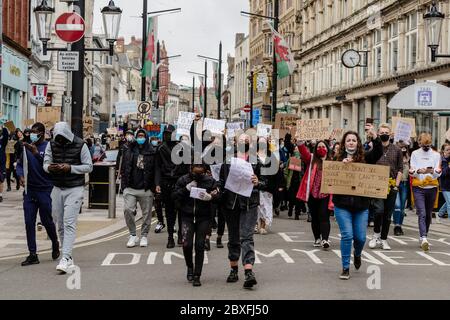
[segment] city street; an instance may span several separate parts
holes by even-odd
[[[339,231],[332,217],[332,249],[327,252],[312,246],[310,224],[306,222],[306,216],[302,214],[300,222],[288,219],[284,211],[279,218],[275,218],[272,232],[267,235],[255,235],[255,247],[258,253],[255,273],[259,283],[253,291],[242,289],[243,273],[241,268],[239,283],[229,284],[225,282],[228,272],[227,249],[216,249],[214,241],[205,261],[201,288],[194,288],[185,279],[186,272],[181,247],[170,250],[165,248],[167,233],[150,234],[148,248],[126,249],[126,230],[95,240],[78,244],[74,252],[74,261],[81,271],[80,289],[69,290],[66,285],[69,275],[58,275],[48,253],[40,255],[41,264],[29,267],[20,267],[21,258],[0,259],[0,299],[89,299],[93,297],[97,299],[205,299],[209,300],[248,299],[254,300],[269,299],[438,299],[446,297],[450,291],[450,282],[442,280],[447,278],[450,266],[450,228],[448,222],[430,235],[431,251],[425,255],[418,246],[416,227],[405,227],[405,237],[390,237],[391,251],[371,250],[366,246],[361,269],[356,271],[351,267],[351,279],[347,281],[339,280],[338,275],[341,270],[339,255]],[[367,284],[369,278],[378,266],[380,277],[380,289],[369,289]],[[414,213],[409,212],[407,223],[413,225],[415,218]],[[373,232],[369,227],[368,237]]]

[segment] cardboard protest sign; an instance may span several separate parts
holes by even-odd
[[[35,120],[33,119],[24,119],[23,122],[23,127],[28,127],[32,126],[35,122]]]
[[[112,135],[117,135],[118,133],[117,128],[107,128],[107,134]]]
[[[394,117],[393,117],[392,118],[392,129],[395,136],[395,130],[397,126],[397,122],[400,121],[408,123],[412,124],[411,125],[411,138],[415,138],[416,136],[416,130],[415,119],[413,118]]]
[[[334,161],[324,161],[321,188],[321,193],[329,194],[346,195],[358,196],[382,199],[386,199],[388,190],[390,166],[375,165],[371,165],[359,163],[346,163]]]
[[[37,107],[36,121],[39,122],[43,123],[47,130],[49,130],[53,128],[54,124],[61,121],[61,107]]]
[[[258,122],[257,129],[257,136],[260,137],[270,137],[272,132],[272,125],[265,124],[259,123]]]
[[[334,140],[339,141],[341,140],[344,132],[344,129],[342,128],[337,128],[333,129],[330,135],[330,140]]]
[[[406,122],[399,120],[401,121],[397,121],[397,124],[395,128],[393,128],[395,133],[394,136],[394,142],[398,142],[400,141],[405,142],[409,142],[410,140],[411,135],[412,131],[412,127],[411,123]]]
[[[296,137],[300,140],[306,141],[307,140],[324,140],[329,139],[330,133],[329,129],[330,123],[330,119],[310,119],[308,120],[298,120],[297,123]]]
[[[118,149],[119,145],[119,141],[115,140],[111,141],[110,141],[109,145],[111,151],[112,150]]]
[[[208,130],[213,134],[219,134],[219,135],[224,133],[226,123],[224,120],[220,120],[208,118],[205,118],[203,122],[203,130]]]
[[[293,114],[289,114],[277,113],[276,116],[275,125],[274,129],[278,129],[280,137],[284,138],[287,133],[291,133],[292,129],[296,128],[297,124],[298,116]]]
[[[4,124],[4,128],[5,127],[10,131],[8,132],[13,133],[16,129],[16,128],[13,121],[8,121]]]
[[[295,158],[297,157],[291,157],[289,160],[289,164],[288,169],[290,170],[299,171],[300,173],[301,169],[301,159]]]
[[[84,117],[83,122],[83,136],[85,137],[92,136],[93,134],[93,128],[94,122],[92,117]]]
[[[179,114],[177,124],[177,132],[176,130],[177,135],[185,135],[190,136],[190,133],[193,122],[195,118],[195,113],[186,112],[180,111]]]
[[[14,146],[16,145],[17,141],[11,140],[9,140],[6,147],[5,152],[7,154],[14,154],[15,152]]]

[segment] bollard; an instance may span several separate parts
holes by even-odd
[[[109,197],[108,206],[108,218],[111,219],[115,219],[116,217],[116,180],[115,173],[116,175],[116,170],[115,166],[110,166],[109,169],[109,188],[108,193]]]

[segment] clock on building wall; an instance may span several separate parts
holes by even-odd
[[[350,50],[346,50],[342,55],[341,59],[344,66],[348,68],[353,68],[359,66],[361,61],[361,56],[359,52],[353,49],[348,49]]]

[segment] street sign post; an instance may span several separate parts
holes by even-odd
[[[73,12],[74,13],[64,13],[58,17],[55,23],[55,31],[58,37],[63,41],[70,43],[74,43],[78,41],[83,38],[85,31],[85,22],[83,18],[78,14]]]
[[[79,52],[69,51],[59,51],[58,54],[58,71],[79,71]]]
[[[251,106],[249,105],[245,105],[243,109],[244,112],[249,113],[251,110]]]

